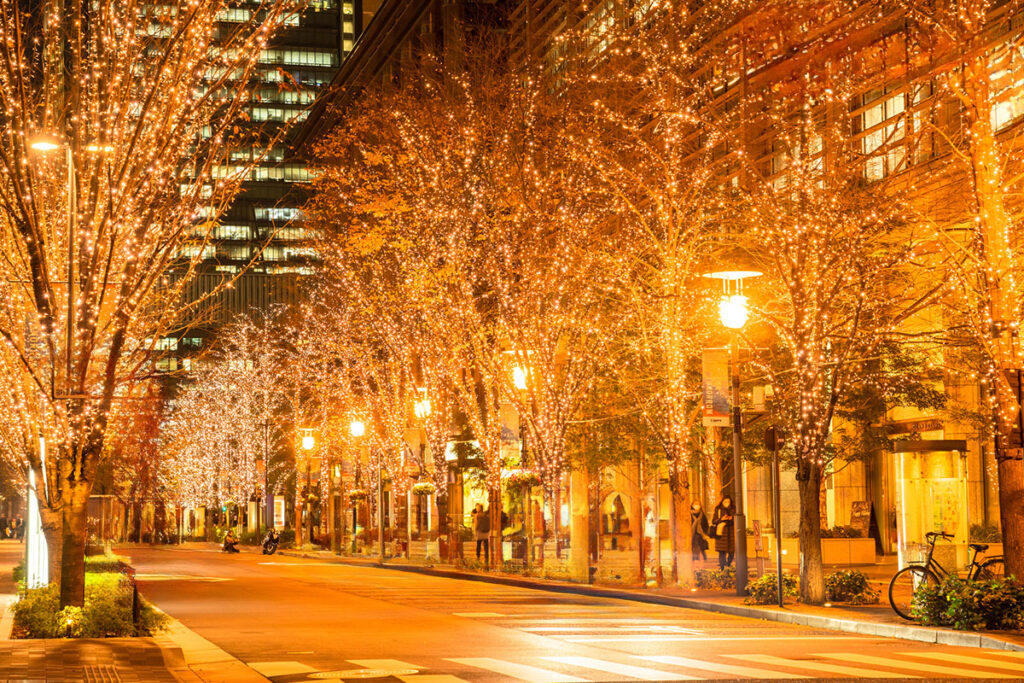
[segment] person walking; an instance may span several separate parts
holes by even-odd
[[[708,520],[699,501],[695,501],[691,507],[691,546],[692,560],[695,562],[700,559],[706,562],[707,558],[706,550],[709,548],[708,537],[710,528]]]
[[[19,515],[17,518],[15,525],[15,534],[19,542],[22,542],[24,539],[25,527],[25,523],[22,517]]]
[[[489,561],[489,544],[490,522],[489,514],[482,504],[477,504],[472,514],[473,518],[472,520],[474,536],[476,543],[476,559],[480,562],[482,549],[485,563]]]
[[[719,568],[723,569],[733,563],[735,543],[734,520],[735,509],[731,497],[725,496],[714,510],[711,524],[715,531],[715,548],[719,556]]]

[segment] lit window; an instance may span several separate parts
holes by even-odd
[[[1024,46],[1009,46],[1005,44],[996,50],[989,59],[991,84],[990,85],[993,104],[991,115],[992,126],[997,131],[1008,126],[1024,114]]]
[[[906,152],[904,144],[905,128],[903,114],[905,110],[905,97],[903,93],[888,96],[880,91],[873,91],[863,96],[862,102],[866,107],[859,116],[859,129],[862,133],[861,142],[861,151],[867,159],[865,166],[865,177],[870,180],[877,180],[903,169],[906,159]]]

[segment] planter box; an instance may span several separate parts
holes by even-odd
[[[876,560],[874,538],[826,538],[821,540],[823,565],[827,566],[836,565],[863,565],[874,564]],[[782,538],[783,564],[799,564],[799,538]],[[775,554],[774,537],[764,537],[762,555],[774,560]],[[750,548],[748,553],[749,557],[754,558],[753,545],[753,539],[749,538]]]
[[[624,585],[635,586],[641,583],[639,560],[637,550],[603,550],[600,554],[596,570],[595,581],[601,584]]]

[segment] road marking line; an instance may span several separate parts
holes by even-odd
[[[577,677],[551,670],[490,658],[448,658],[447,661],[487,670],[492,672],[535,683],[587,683],[587,679]]]
[[[1006,662],[977,657],[940,652],[902,652],[901,655],[913,656],[937,659],[951,662],[998,669],[1007,669],[1019,673],[1024,672],[1024,665],[1008,662]],[[1004,654],[1002,651],[997,654]]]
[[[634,631],[652,633],[683,633],[695,635],[701,634],[704,632],[677,626],[662,626],[658,625],[638,626],[625,626],[609,624],[608,626],[586,627],[562,626],[546,626],[524,627],[519,630],[534,632],[583,632]]]
[[[453,614],[453,616],[468,618],[487,618],[504,617],[504,614],[493,612],[458,612]]]
[[[581,643],[626,643],[649,642],[687,642],[695,640],[717,641],[722,639],[710,638],[695,638],[687,636],[654,635],[610,637],[592,636],[577,636],[567,635],[559,638],[568,642]],[[550,634],[550,637],[560,637],[556,634]]]
[[[263,676],[268,678],[280,676],[289,676],[304,673],[311,673],[319,670],[315,668],[296,661],[272,661],[270,662],[246,662],[246,665],[253,669]]]
[[[752,654],[745,655],[722,655],[730,658],[772,665],[803,669],[811,671],[845,675],[857,678],[896,678],[891,672],[880,672],[808,660],[794,660],[770,655]],[[916,676],[901,674],[900,678],[919,678]]]
[[[361,667],[372,669],[424,669],[425,667],[399,660],[391,659],[361,659],[359,660],[346,660],[349,662]]]
[[[913,661],[899,660],[869,655],[845,653],[817,655],[826,657],[870,664],[907,669],[930,673],[944,674],[968,678],[1005,678],[1003,674],[984,672],[980,672],[973,669],[965,669],[924,663]]]
[[[577,656],[559,656],[555,657],[543,657],[543,659],[573,666],[583,667],[644,680],[657,681],[680,680],[700,680],[700,679],[680,674],[676,674],[654,669],[623,664],[585,657]]]
[[[396,676],[402,681],[406,683],[468,683],[466,680],[449,674],[419,674],[415,675],[408,675]]]
[[[640,659],[692,669],[705,670],[713,672],[759,679],[804,679],[809,677],[797,674],[778,672],[764,669],[711,662],[670,655],[636,656]]]

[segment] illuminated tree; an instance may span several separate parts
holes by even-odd
[[[914,116],[908,116],[907,137],[911,145],[930,153],[949,152],[951,164],[931,172],[940,176],[952,169],[966,193],[935,197],[922,211],[936,229],[936,243],[945,257],[946,273],[956,287],[945,299],[950,324],[962,329],[982,361],[982,377],[987,389],[995,431],[1000,513],[1008,574],[1024,575],[1024,458],[1013,440],[1021,408],[1014,382],[1024,360],[1019,340],[1022,299],[1016,208],[1023,181],[1020,150],[1011,128],[1024,112],[1020,76],[1022,65],[1020,47],[1024,34],[1016,21],[1023,7],[1019,1],[972,0],[924,4],[900,1],[884,4],[888,9],[904,13],[907,19],[908,74],[922,74],[912,87],[927,94]],[[953,103],[959,113],[960,131],[951,130],[945,119],[929,114],[941,104]]]
[[[286,1],[252,5],[252,20],[227,25],[217,20],[235,4],[224,0],[163,4],[131,0],[93,4],[5,0],[0,3],[0,99],[6,120],[0,140],[0,238],[9,257],[3,261],[2,298],[17,325],[0,330],[11,353],[62,423],[64,438],[50,449],[46,468],[58,486],[50,501],[63,517],[61,604],[82,605],[84,597],[84,553],[87,503],[108,430],[112,405],[129,394],[134,374],[149,361],[155,339],[181,319],[181,294],[214,224],[256,161],[235,161],[229,151],[254,144],[236,131],[251,97],[250,84],[269,36],[298,7]],[[262,157],[265,141],[247,159]],[[192,240],[201,248],[182,250]]]

